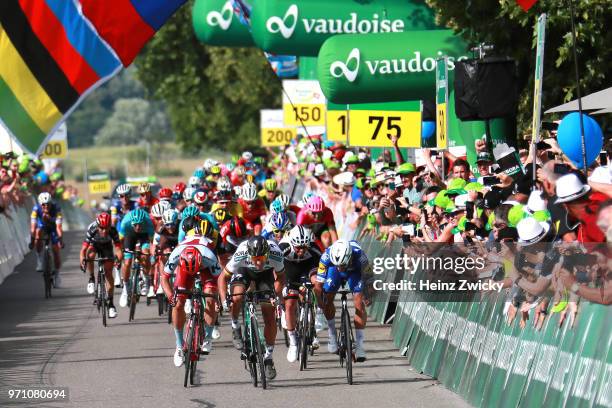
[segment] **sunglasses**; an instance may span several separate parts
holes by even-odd
[[[301,250],[306,251],[308,248],[308,246],[294,246],[294,250]]]

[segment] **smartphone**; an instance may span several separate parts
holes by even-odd
[[[414,236],[415,234],[415,228],[414,224],[403,224],[401,227],[402,231],[405,235]]]
[[[500,183],[500,179],[496,176],[487,176],[483,177],[483,184],[486,186],[492,186]]]
[[[607,153],[606,151],[602,151],[599,153],[600,165],[603,166],[607,166],[608,162],[608,158]]]
[[[571,169],[570,168],[567,164],[561,163],[556,163],[554,166],[554,173],[561,175],[564,175],[570,173]]]
[[[470,220],[474,218],[474,210],[475,206],[474,202],[470,201],[467,201],[466,204],[466,216],[467,220]]]
[[[387,187],[391,190],[395,190],[395,187],[396,185],[394,181],[390,181],[387,185]]]

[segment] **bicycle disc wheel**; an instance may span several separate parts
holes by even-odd
[[[190,375],[191,363],[192,363],[191,359],[191,355],[193,352],[193,341],[195,328],[194,325],[195,320],[193,316],[189,322],[187,338],[184,340],[184,344],[188,347],[184,355],[185,362],[184,363],[185,367],[184,382],[184,387],[187,387],[188,382]]]
[[[344,348],[346,367],[346,372],[348,384],[353,385],[352,361],[353,363],[352,354],[353,353],[352,349],[351,326],[349,312],[345,309],[343,309],[343,325],[342,336],[344,337],[343,342],[345,346]]]
[[[255,316],[251,316],[251,327],[250,327],[252,338],[252,343],[254,347],[254,351],[256,356],[256,363],[258,366],[259,377],[261,378],[261,384],[263,389],[267,389],[267,379],[265,375],[265,370],[263,354],[263,347],[259,332],[258,324],[257,320]]]

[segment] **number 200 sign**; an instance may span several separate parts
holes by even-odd
[[[266,147],[283,146],[290,144],[292,140],[298,136],[295,128],[285,127],[283,123],[283,110],[261,110],[260,114],[261,116],[261,145]]]

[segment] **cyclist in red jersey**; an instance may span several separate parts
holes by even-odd
[[[315,238],[315,243],[322,251],[338,239],[333,213],[324,203],[320,196],[312,196],[307,203],[299,212],[297,216],[297,225],[302,225],[311,229]]]
[[[253,226],[254,235],[260,235],[262,228],[262,217],[265,217],[267,213],[265,202],[257,196],[257,189],[254,183],[245,183],[241,189],[241,197],[238,201],[243,209],[243,218]]]

